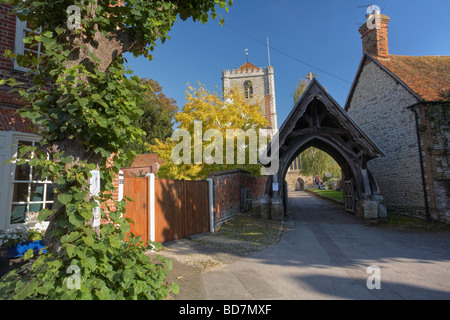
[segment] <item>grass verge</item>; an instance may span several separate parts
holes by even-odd
[[[254,244],[260,246],[268,246],[276,243],[279,236],[281,225],[281,221],[275,220],[266,220],[261,217],[260,208],[259,206],[246,213],[241,213],[228,221],[222,225],[216,234],[218,236]]]
[[[382,223],[378,224],[379,227],[384,228],[392,229],[409,232],[424,233],[429,233],[450,232],[450,225],[437,221],[431,221],[429,222],[424,219],[401,214],[399,213],[392,213],[388,212],[388,217],[387,221]]]
[[[329,198],[336,200],[343,201],[343,192],[341,191],[336,191],[331,189],[329,190],[325,190],[309,189],[308,191],[314,192],[315,193],[321,196]]]

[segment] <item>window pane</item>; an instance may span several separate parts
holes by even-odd
[[[25,202],[27,201],[28,191],[28,183],[14,183],[13,192],[13,202]]]
[[[11,216],[10,223],[23,223],[25,219],[26,205],[17,205],[13,204],[12,207],[11,212]]]
[[[46,203],[45,205],[46,209],[52,210],[53,203]]]
[[[19,157],[20,149],[23,146],[31,146],[33,145],[32,141],[27,141],[19,140],[18,143],[18,147],[17,152],[18,150],[18,155]],[[26,153],[24,156],[24,158],[28,158],[30,157],[30,153]]]
[[[22,164],[15,167],[15,180],[25,181],[29,181],[30,179],[30,167],[27,162],[26,164]]]
[[[46,201],[54,201],[53,185],[51,184],[47,184],[47,188]]]
[[[29,212],[32,213],[38,212],[42,209],[42,205],[44,204],[41,203],[30,203],[29,206]]]
[[[30,201],[43,201],[44,189],[44,184],[39,184],[33,183],[32,185],[31,183],[31,188]]]
[[[31,181],[42,181],[42,179],[39,168],[33,167],[32,168],[32,172],[31,177],[32,175]]]

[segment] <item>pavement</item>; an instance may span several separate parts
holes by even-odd
[[[175,300],[337,300],[345,299],[358,300],[450,300],[450,232],[428,233],[407,232],[365,225],[357,218],[345,212],[343,206],[321,199],[304,192],[290,193],[288,215],[284,222],[284,229],[277,244],[249,255],[237,255],[231,250],[217,250],[199,241],[183,240],[169,245],[166,254],[173,258],[174,266],[169,275],[169,280],[177,282],[180,286],[180,294],[175,296]]]

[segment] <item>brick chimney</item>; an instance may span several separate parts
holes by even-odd
[[[368,18],[366,23],[358,29],[361,34],[362,38],[363,50],[363,54],[368,53],[382,59],[389,59],[388,36],[388,23],[390,19],[388,16],[379,14],[376,16],[372,16],[372,18]]]

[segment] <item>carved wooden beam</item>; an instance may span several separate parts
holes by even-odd
[[[309,127],[311,128],[306,128],[294,131],[289,134],[289,137],[295,137],[314,134],[317,135],[339,135],[337,136],[343,135],[349,133],[344,129],[337,128],[323,127]]]

